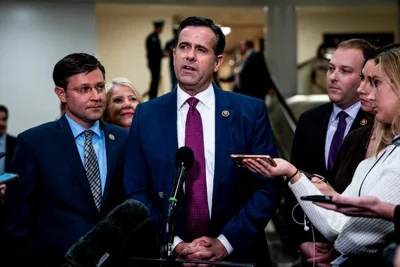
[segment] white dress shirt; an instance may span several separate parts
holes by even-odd
[[[329,152],[332,140],[335,132],[338,126],[339,120],[337,116],[339,112],[344,111],[346,112],[348,116],[346,118],[346,127],[345,132],[343,138],[345,138],[349,132],[350,129],[358,113],[361,106],[360,101],[358,101],[348,108],[344,110],[340,109],[336,104],[333,104],[333,109],[328,123],[328,127],[326,136],[325,149],[325,158],[326,168],[328,168],[328,164]]]
[[[207,89],[199,93],[195,96],[199,101],[196,107],[200,114],[202,119],[204,146],[206,169],[206,176],[207,196],[210,219],[211,219],[212,209],[213,186],[215,165],[215,94],[211,82]],[[178,84],[177,89],[177,123],[178,143],[178,147],[185,146],[185,138],[186,120],[190,105],[186,102],[191,96],[180,88]],[[224,235],[220,235],[218,238],[226,248],[229,255],[233,250],[231,245]],[[174,247],[179,243],[183,241],[182,239],[176,236],[174,239]]]

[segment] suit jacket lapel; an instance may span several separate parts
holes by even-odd
[[[64,114],[58,121],[55,127],[58,132],[56,136],[56,142],[60,150],[60,154],[64,155],[64,160],[68,163],[70,172],[72,173],[71,179],[76,179],[79,185],[82,189],[87,197],[89,202],[86,203],[93,203],[93,209],[96,210],[91,192],[84,168],[73,136],[72,131],[66,118]]]
[[[234,112],[231,108],[231,102],[228,94],[216,86],[214,84],[215,100],[215,163],[213,188],[213,198],[215,197],[218,187],[218,185],[222,175],[222,171],[226,165],[226,162],[230,160],[225,151],[229,151],[228,147],[230,140],[233,117],[234,117]]]
[[[158,115],[160,124],[162,129],[161,134],[164,139],[164,143],[166,151],[170,160],[171,166],[175,166],[175,154],[178,148],[177,119],[177,90],[174,90],[163,97],[160,105],[160,109],[158,109],[159,114]]]
[[[327,170],[326,166],[325,157],[325,149],[326,137],[328,129],[329,121],[333,109],[333,105],[332,103],[328,103],[326,107],[326,111],[320,115],[324,116],[323,117],[320,130],[321,136],[320,135],[321,139],[316,139],[316,143],[319,140],[319,144],[316,144],[316,147],[321,148],[318,155],[316,155],[316,160],[320,161],[321,166],[325,166],[325,170]]]
[[[115,140],[110,138],[110,136],[114,136],[112,131],[111,130],[107,125],[102,122],[100,122],[101,129],[103,130],[104,134],[106,151],[107,159],[107,171],[106,182],[103,195],[102,204],[104,204],[104,202],[107,198],[111,184],[113,180],[113,178],[117,164],[116,160],[118,159],[115,156],[118,152],[117,146],[115,145],[114,141]]]

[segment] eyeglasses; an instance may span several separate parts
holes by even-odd
[[[91,91],[93,87],[99,94],[104,92],[105,90],[105,84],[98,84],[93,86],[89,85],[86,85],[74,88],[71,89],[78,92],[81,94],[87,94]]]

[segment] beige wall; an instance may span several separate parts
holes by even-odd
[[[152,30],[152,21],[156,19],[164,19],[166,23],[163,32],[160,37],[163,46],[172,36],[171,30],[174,17],[184,18],[190,15],[203,15],[211,18],[218,23],[232,27],[232,33],[227,36],[227,50],[235,49],[233,44],[241,39],[262,34],[262,22],[265,21],[263,8],[249,8],[251,16],[239,17],[237,8],[226,8],[222,14],[219,7],[206,8],[179,6],[161,6],[96,4],[97,54],[106,68],[108,81],[113,77],[122,76],[130,78],[141,93],[148,91],[150,79],[150,74],[147,66],[145,53],[145,38]],[[357,33],[396,32],[396,12],[391,8],[345,8],[341,7],[307,8],[298,8],[297,58],[297,62],[302,62],[315,56],[316,48],[323,42],[323,33]],[[159,89],[160,95],[170,91],[170,83],[168,59],[164,58],[162,68],[162,77]],[[229,73],[228,57],[226,57],[224,65],[219,76],[224,77]],[[229,84],[224,84],[223,89],[230,89]],[[245,24],[246,20],[251,24]]]
[[[298,38],[297,62],[302,62],[315,56],[318,45],[322,43],[324,33],[367,33],[390,32],[396,33],[397,26],[396,28],[397,21],[396,14],[392,12],[388,14],[370,14],[370,13],[354,15],[354,14],[333,13],[329,14],[312,14],[302,13],[300,10],[298,17],[298,31],[297,40]]]
[[[152,16],[141,16],[126,14],[114,14],[110,15],[103,12],[96,11],[97,33],[97,54],[100,60],[106,69],[106,78],[108,81],[115,77],[125,77],[130,78],[137,89],[141,94],[148,91],[150,80],[150,73],[147,67],[147,63],[145,45],[145,40],[148,34],[153,31],[152,21],[161,19],[165,21],[164,30],[160,37],[162,48],[164,48],[165,44],[172,36],[172,17]],[[169,73],[168,58],[164,58],[162,62],[162,67],[161,80],[159,90],[160,95],[170,91],[170,80]]]

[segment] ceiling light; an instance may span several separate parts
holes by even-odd
[[[231,28],[229,27],[221,27],[221,29],[224,35],[228,35],[231,31]]]

